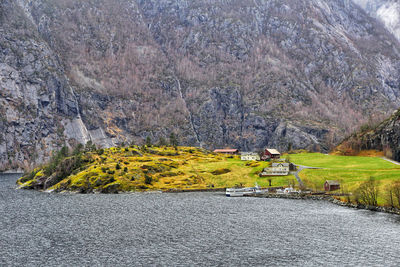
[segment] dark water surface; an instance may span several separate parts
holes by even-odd
[[[50,194],[31,191],[15,190],[16,175],[0,175],[0,265],[52,265],[76,266],[89,265],[213,265],[262,265],[338,266],[347,265],[369,265],[400,266],[400,220],[398,216],[344,208],[320,201],[243,198],[228,198],[220,193],[185,193],[177,194],[145,193],[110,195],[92,195]]]

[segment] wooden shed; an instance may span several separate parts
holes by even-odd
[[[332,191],[340,189],[340,183],[338,181],[332,180],[326,180],[324,184],[324,187],[325,191]]]

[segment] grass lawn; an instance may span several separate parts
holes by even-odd
[[[325,169],[306,169],[300,172],[300,176],[307,187],[316,190],[323,190],[323,185],[326,180],[338,180],[341,184],[342,188],[347,191],[352,192],[364,181],[368,180],[371,176],[378,180],[381,194],[380,193],[379,204],[384,204],[384,194],[386,186],[396,180],[400,180],[400,166],[389,162],[377,157],[346,156],[328,155],[317,153],[302,153],[300,154],[293,154],[289,155],[291,161],[297,164],[313,167],[320,167]]]
[[[396,168],[400,169],[400,165],[396,165],[380,158],[376,157],[349,156],[329,155],[318,153],[302,153],[298,154],[290,154],[289,156],[291,161],[297,164],[306,166],[326,168],[333,169],[351,169],[374,170],[391,169]]]
[[[206,184],[214,184],[215,187],[232,187],[236,185],[249,186],[254,186],[256,182],[262,187],[268,187],[269,183],[267,178],[258,176],[262,169],[268,166],[269,162],[258,162],[259,166],[256,167],[246,166],[247,161],[241,161],[237,155],[235,158],[222,157],[222,160],[215,161],[205,160],[200,161],[196,160],[192,160],[185,168],[180,167],[180,170],[186,173],[195,173],[203,177]],[[271,177],[272,182],[272,186],[287,186],[289,182],[295,180],[295,178],[292,174],[288,176],[279,176]],[[232,171],[228,173],[219,175],[213,175],[211,172],[218,169],[223,169],[225,168]]]

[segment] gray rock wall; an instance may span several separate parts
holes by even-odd
[[[80,120],[78,103],[64,73],[63,67],[59,62],[57,57],[39,35],[35,27],[18,7],[14,1],[2,1],[0,7],[1,12],[0,57],[0,139],[0,170],[5,169],[22,167],[27,168],[43,161],[53,149],[57,149],[71,137],[83,142],[87,140],[87,135],[83,124],[69,126],[73,132],[65,132],[65,128],[69,125]]]
[[[374,114],[386,115],[400,105],[399,42],[381,22],[351,1],[337,0],[290,1],[286,0],[257,1],[220,0],[216,1],[140,0],[121,1],[111,0],[20,0],[16,1],[7,0],[0,2],[0,47],[0,81],[2,89],[0,97],[0,161],[4,169],[13,165],[28,165],[41,162],[49,155],[50,151],[65,144],[84,143],[90,139],[100,146],[110,146],[123,142],[141,143],[149,135],[155,142],[161,137],[168,137],[171,132],[178,134],[181,144],[200,145],[210,148],[231,146],[246,150],[256,150],[267,146],[285,150],[290,143],[293,148],[306,148],[326,151]]]

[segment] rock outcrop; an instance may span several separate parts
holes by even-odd
[[[2,1],[0,8],[0,18],[1,24],[0,35],[0,170],[5,169],[23,167],[30,167],[31,163],[42,162],[49,152],[60,147],[70,138],[84,143],[90,139],[79,114],[79,108],[75,94],[69,84],[63,67],[60,63],[58,57],[41,37],[36,28],[27,18],[25,14],[14,1]]]
[[[400,3],[396,0],[352,0],[357,4],[364,9],[367,13],[381,21],[390,32],[394,34],[397,39],[400,40]]]
[[[400,109],[392,114],[393,115],[379,124],[372,126],[366,125],[363,130],[348,137],[339,145],[337,149],[338,151],[346,153],[346,151],[352,152],[356,152],[362,150],[374,150],[383,151],[386,157],[393,159],[396,161],[400,161]]]
[[[284,150],[291,144],[292,148],[305,148],[327,150],[373,114],[387,114],[400,106],[399,42],[380,21],[349,0],[329,0],[291,1],[287,0],[253,1],[220,0],[216,1],[145,0],[69,0],[65,1],[29,0],[5,0],[0,3],[1,34],[0,39],[0,84],[2,88],[0,99],[0,160],[3,169],[42,162],[52,150],[65,144],[84,143],[88,140],[105,147],[124,142],[141,143],[148,135],[155,141],[175,131],[182,144],[203,146],[208,148],[229,146],[247,150],[271,146]]]

